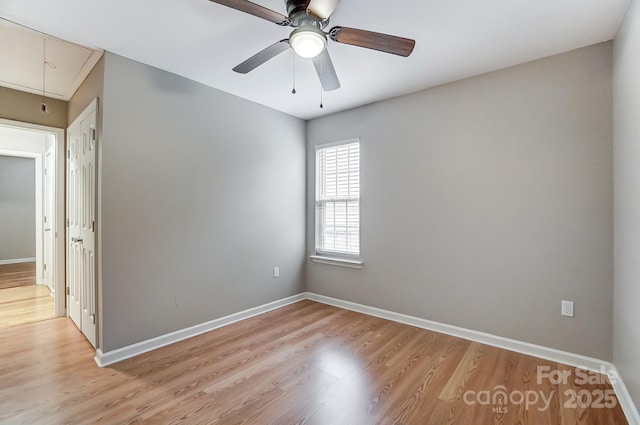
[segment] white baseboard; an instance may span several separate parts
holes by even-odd
[[[610,362],[554,349],[538,345],[502,337],[490,334],[437,322],[377,308],[312,293],[307,293],[306,298],[310,300],[373,316],[441,333],[524,354],[548,360],[599,372],[603,366],[607,369],[612,366]]]
[[[369,315],[453,336],[512,351],[600,373],[606,373],[615,379],[611,379],[613,388],[630,425],[640,425],[640,418],[636,407],[615,366],[610,362],[538,345],[454,326],[377,308],[313,293],[307,292],[304,297],[310,300]]]
[[[282,299],[236,313],[217,319],[166,334],[124,347],[107,352],[97,349],[94,359],[98,366],[104,367],[158,348],[199,335],[224,326],[249,318],[305,299],[304,294],[298,294],[293,296]]]
[[[32,257],[30,258],[11,259],[5,260],[0,260],[0,265],[13,264],[23,263],[32,262],[36,262],[36,257]]]
[[[640,414],[628,390],[614,365],[613,368],[618,378],[611,380],[613,389],[624,412],[629,425],[640,425]]]
[[[101,367],[107,366],[152,350],[255,316],[306,299],[333,306],[433,331],[548,360],[601,373],[607,373],[618,379],[611,379],[613,388],[630,425],[640,425],[640,417],[637,409],[615,366],[610,362],[525,342],[428,320],[309,292],[299,294],[197,325],[104,353],[100,349],[96,350],[95,362]]]

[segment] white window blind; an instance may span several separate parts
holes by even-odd
[[[360,155],[359,142],[346,142],[346,143],[324,147],[320,146],[316,150],[316,251],[321,254],[334,254],[350,256],[359,256],[360,250]]]

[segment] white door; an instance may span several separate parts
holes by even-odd
[[[69,221],[68,234],[68,266],[67,279],[69,315],[91,344],[96,348],[96,278],[95,237],[96,173],[96,103],[94,102],[72,125],[68,130],[68,217]]]
[[[44,282],[53,294],[55,291],[53,279],[55,263],[53,254],[54,250],[54,200],[53,174],[54,170],[53,166],[54,154],[53,148],[49,148],[44,155],[43,166],[43,236],[43,256]]]
[[[80,288],[82,273],[81,248],[78,240],[81,234],[80,227],[80,212],[81,184],[80,177],[81,171],[80,154],[82,134],[79,126],[73,126],[68,129],[68,178],[67,200],[68,206],[67,210],[68,224],[68,263],[67,267],[68,307],[69,315],[80,330],[81,328],[81,317],[80,313],[81,309],[80,300],[81,297]]]

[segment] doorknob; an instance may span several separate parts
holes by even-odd
[[[51,228],[45,228],[44,231],[51,231]]]
[[[82,242],[83,240],[83,238],[79,237],[72,237],[71,240],[73,242]]]

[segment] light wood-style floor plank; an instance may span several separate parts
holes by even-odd
[[[0,328],[19,325],[47,319],[54,317],[54,300],[50,295],[49,289],[45,286],[36,285],[36,273],[35,262],[20,263],[0,265]]]
[[[94,365],[92,348],[68,319],[56,319],[0,330],[0,423],[19,424],[149,424],[364,425],[435,425],[452,424],[469,425],[520,424],[524,425],[627,424],[619,405],[601,409],[583,407],[573,409],[564,407],[570,392],[612,390],[608,383],[578,384],[574,368],[489,346],[308,301],[302,301],[133,358],[103,369]],[[497,404],[482,404],[466,397],[470,392],[491,391],[500,386],[506,393],[535,391],[549,397],[551,401],[546,409],[504,401]],[[544,380],[538,384],[536,371],[538,366],[569,372],[574,378],[559,384]]]
[[[32,285],[28,286],[21,286],[4,289],[0,289],[0,328],[19,325],[53,318],[55,314],[54,305],[54,298],[50,295],[50,291],[46,286],[40,285]]]
[[[24,262],[26,263],[5,264],[0,266],[0,289],[12,288],[21,286],[36,285],[36,262]]]

